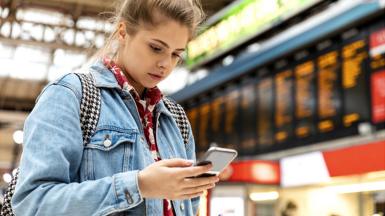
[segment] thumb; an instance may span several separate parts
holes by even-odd
[[[172,158],[174,159],[169,159],[161,160],[160,163],[161,166],[170,167],[188,167],[193,165],[193,160],[189,160],[178,158]]]

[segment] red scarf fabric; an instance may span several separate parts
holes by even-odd
[[[112,60],[108,58],[104,58],[103,61],[104,65],[113,73],[118,83],[123,90],[129,92],[133,97],[136,104],[144,131],[147,142],[149,145],[152,156],[155,161],[161,160],[158,149],[156,141],[155,133],[157,128],[154,127],[153,116],[155,106],[162,98],[162,94],[160,90],[156,87],[150,89],[146,89],[145,95],[144,99],[141,99],[138,93],[134,88],[129,82],[122,71]],[[164,216],[174,216],[172,206],[170,200],[163,200],[164,206],[163,207]]]

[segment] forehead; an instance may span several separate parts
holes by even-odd
[[[173,49],[185,48],[187,44],[189,37],[189,31],[188,27],[183,25],[176,21],[169,19],[165,19],[165,20],[155,25],[143,24],[141,26],[138,30],[137,35],[138,36],[147,40],[156,39],[161,40],[169,45],[170,48]]]

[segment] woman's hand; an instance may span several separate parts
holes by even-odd
[[[143,170],[139,172],[138,176],[139,186],[142,197],[147,198],[156,198],[176,200],[190,199],[202,195],[205,190],[213,188],[219,180],[217,176],[212,177],[192,178],[191,177],[197,176],[210,170],[212,166],[211,164],[203,166],[192,166],[193,162],[188,160],[180,159],[169,159],[156,162],[147,167]]]

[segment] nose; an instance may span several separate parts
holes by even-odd
[[[158,69],[159,67],[162,71],[167,70],[171,67],[172,63],[172,59],[169,57],[165,57],[167,58],[160,59],[157,63]]]

